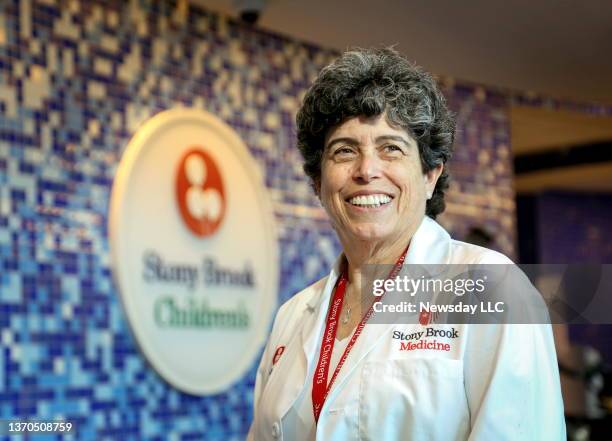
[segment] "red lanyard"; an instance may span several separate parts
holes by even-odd
[[[321,344],[320,355],[313,377],[312,396],[312,400],[315,423],[318,422],[319,416],[324,403],[340,370],[347,358],[349,353],[360,335],[366,323],[374,313],[373,307],[374,301],[379,301],[384,293],[379,297],[373,301],[368,310],[356,328],[336,367],[329,383],[327,382],[330,360],[334,345],[337,332],[338,322],[338,315],[342,307],[346,288],[347,281],[346,268],[342,273],[337,283],[331,305],[328,312],[326,323],[325,330]],[[389,274],[388,279],[393,279],[397,275],[403,264],[407,249],[400,257]]]

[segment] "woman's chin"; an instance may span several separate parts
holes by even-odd
[[[365,225],[351,228],[350,234],[348,235],[351,240],[358,242],[379,242],[388,239],[392,236],[387,226],[383,225],[378,225]]]

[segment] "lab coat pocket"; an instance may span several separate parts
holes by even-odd
[[[463,362],[459,360],[414,357],[407,359],[387,360],[379,362],[369,362],[364,364],[360,389],[358,422],[359,440],[384,440],[388,441],[409,439],[413,441],[426,440],[463,440],[467,438],[469,427],[469,414],[463,379]]]

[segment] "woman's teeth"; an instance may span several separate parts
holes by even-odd
[[[349,203],[357,206],[369,208],[375,208],[388,203],[393,199],[389,196],[384,194],[376,194],[372,195],[368,195],[356,196],[349,199]]]

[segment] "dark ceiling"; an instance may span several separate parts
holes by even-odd
[[[351,46],[375,46],[397,44],[399,50],[434,73],[489,85],[496,85],[524,91],[532,91],[574,100],[612,104],[612,0],[571,1],[567,0],[483,0],[460,2],[453,0],[390,0],[382,1],[356,0],[269,0],[265,2],[254,0],[192,0],[191,4],[199,4],[209,9],[237,17],[237,3],[264,3],[258,26],[324,46],[341,49]]]

